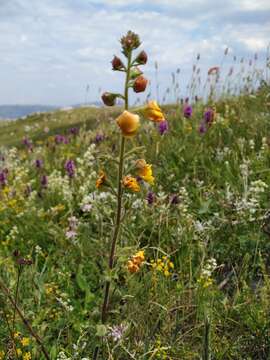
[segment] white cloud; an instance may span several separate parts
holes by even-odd
[[[24,97],[29,96],[29,102],[71,103],[78,102],[86,82],[91,82],[93,88],[122,88],[121,78],[111,71],[110,61],[113,55],[120,52],[120,45],[117,40],[129,29],[139,32],[143,42],[142,47],[149,53],[149,63],[145,68],[146,74],[152,77],[154,70],[154,62],[158,60],[161,80],[165,82],[175,68],[190,69],[197,53],[201,53],[203,67],[219,64],[225,47],[229,46],[234,53],[244,55],[248,51],[264,51],[270,32],[269,24],[256,20],[256,11],[263,11],[265,15],[270,7],[269,1],[257,0],[256,3],[250,0],[226,0],[217,7],[215,0],[191,0],[184,2],[177,0],[151,0],[147,1],[137,0],[99,0],[86,2],[82,0],[47,0],[31,2],[26,0],[2,0],[0,7],[0,49],[1,53],[0,64],[4,79],[0,83],[0,102],[17,102],[19,89],[26,88]],[[43,83],[54,83],[50,92],[46,92]],[[97,90],[92,93],[93,100],[97,95]],[[249,23],[245,23],[247,11]],[[236,24],[238,18],[241,20],[241,24]]]

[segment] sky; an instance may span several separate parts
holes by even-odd
[[[119,40],[129,29],[140,35],[142,43],[141,48],[147,52],[149,61],[143,69],[146,77],[155,83],[155,63],[158,63],[158,79],[161,91],[165,90],[171,80],[171,73],[179,68],[183,77],[180,81],[184,84],[191,72],[192,66],[199,52],[201,57],[200,64],[202,71],[206,72],[209,67],[219,65],[222,60],[225,48],[229,47],[229,53],[226,59],[228,66],[234,56],[248,58],[254,57],[254,53],[258,54],[259,62],[263,63],[270,37],[270,0],[146,0],[0,0],[0,104],[31,104],[68,105],[98,100],[102,91],[121,91],[123,84],[123,74],[111,71],[111,62],[113,55],[121,55]],[[87,84],[90,90],[86,93]]]

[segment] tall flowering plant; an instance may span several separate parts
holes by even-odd
[[[111,106],[115,105],[118,98],[124,100],[124,111],[117,117],[116,122],[120,131],[120,146],[118,168],[117,190],[116,191],[117,201],[108,262],[108,267],[110,272],[115,268],[116,246],[119,239],[123,216],[123,196],[125,191],[130,191],[136,193],[141,190],[140,182],[146,182],[152,186],[154,183],[154,177],[152,171],[152,166],[143,159],[138,159],[135,164],[136,176],[125,174],[125,166],[124,162],[125,156],[125,146],[127,141],[136,135],[140,126],[140,116],[129,111],[129,89],[133,89],[135,93],[143,92],[146,88],[148,81],[144,76],[139,66],[147,64],[147,55],[145,51],[141,51],[134,56],[134,52],[141,44],[139,36],[130,30],[126,35],[122,37],[120,41],[125,61],[114,55],[112,62],[112,70],[125,73],[125,81],[123,94],[108,92],[103,93],[102,100],[106,106]],[[101,328],[106,323],[110,301],[111,278],[108,278],[105,283],[104,290],[104,296],[101,311]],[[165,120],[160,108],[154,100],[148,104],[145,110],[145,116],[156,123]],[[132,273],[139,271],[144,261],[144,251],[141,250],[131,258],[127,265],[127,270]],[[100,173],[99,177],[96,182],[96,186],[98,189],[110,182],[104,168]],[[93,359],[99,358],[99,346],[97,346],[94,353]]]

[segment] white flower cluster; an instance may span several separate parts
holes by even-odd
[[[66,176],[61,176],[61,174],[58,170],[54,170],[48,177],[48,190],[59,194],[63,197],[65,201],[70,202],[72,199],[72,193],[70,185],[69,178]]]
[[[236,210],[240,215],[241,216],[247,215],[249,217],[249,221],[253,221],[257,219],[254,216],[260,208],[260,200],[261,194],[263,194],[268,187],[266,183],[261,180],[255,180],[257,181],[252,181],[249,187],[242,198],[235,201]]]
[[[74,308],[71,304],[71,300],[67,298],[67,294],[63,293],[62,292],[61,297],[56,298],[60,305],[61,304],[67,312],[71,312],[75,309]]]

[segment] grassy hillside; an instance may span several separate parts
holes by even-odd
[[[270,154],[269,140],[270,122],[268,98],[270,90],[266,86],[255,94],[219,101],[216,105],[215,121],[203,131],[198,130],[206,106],[198,102],[190,119],[183,117],[183,109],[180,105],[163,108],[170,129],[161,136],[158,126],[141,116],[141,126],[137,136],[127,140],[125,174],[135,174],[134,162],[143,157],[152,165],[155,181],[152,186],[140,180],[140,192],[124,191],[124,214],[121,241],[118,245],[116,269],[112,272],[106,270],[116,201],[115,192],[117,181],[115,164],[118,160],[119,147],[118,138],[119,130],[115,121],[120,109],[82,109],[31,116],[25,120],[0,125],[0,284],[6,286],[48,351],[51,359],[90,359],[97,343],[102,336],[101,359],[206,359],[210,351],[213,359],[270,359],[270,281],[269,277],[270,225],[269,212]],[[34,359],[43,359],[40,347],[13,308],[2,286],[0,294],[0,359],[11,358]],[[113,280],[108,325],[100,325],[99,313],[102,302],[104,282],[109,278]],[[128,263],[138,251],[144,251],[145,259],[138,272],[128,272]],[[97,189],[95,183],[102,169],[107,175],[107,183]]]

